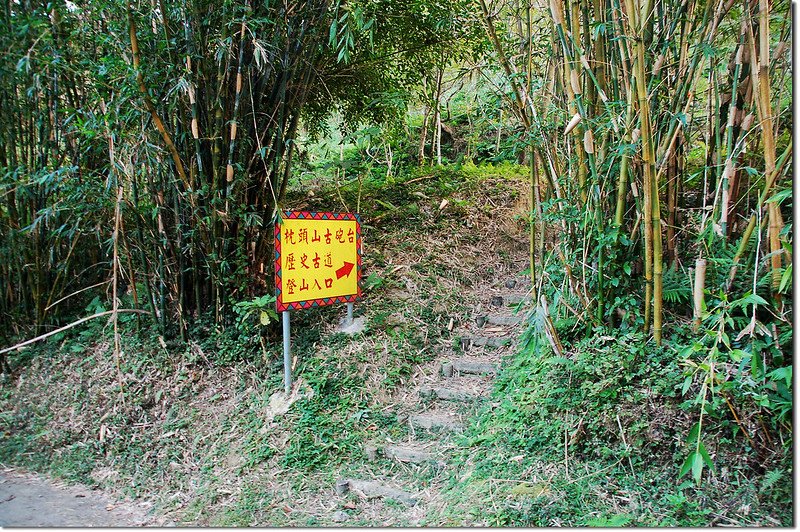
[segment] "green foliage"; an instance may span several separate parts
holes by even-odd
[[[669,427],[657,439],[648,434],[650,416],[656,415],[657,411],[643,408],[643,401],[657,401],[668,404],[681,377],[671,355],[665,350],[645,345],[641,333],[597,328],[592,336],[576,344],[574,352],[560,357],[554,356],[540,335],[534,332],[530,333],[527,344],[509,363],[499,379],[497,393],[502,398],[500,408],[489,412],[479,424],[495,427],[506,441],[503,445],[521,450],[535,450],[539,456],[557,459],[563,452],[563,442],[566,432],[573,440],[570,452],[586,458],[632,457],[636,462],[650,459],[646,454],[670,446]],[[627,442],[623,441],[620,422]]]
[[[263,296],[255,298],[249,301],[244,301],[238,302],[233,305],[233,310],[237,316],[236,327],[243,332],[254,329],[267,326],[271,323],[278,320],[278,315],[275,309],[276,296],[267,294]]]
[[[279,4],[199,1],[188,7],[113,4],[96,1],[47,9],[30,4],[10,4],[2,14],[2,41],[7,59],[0,64],[0,86],[9,97],[0,99],[6,134],[0,156],[0,220],[1,283],[14,288],[0,302],[0,315],[15,324],[56,325],[62,311],[71,316],[70,300],[50,308],[52,302],[110,277],[117,189],[123,190],[120,214],[125,241],[116,246],[124,279],[137,279],[137,299],[160,322],[163,333],[179,332],[184,340],[193,320],[213,309],[216,325],[229,324],[235,303],[267,292],[260,264],[271,262],[271,219],[279,205],[283,208],[293,157],[302,151],[301,137],[315,137],[333,112],[342,119],[341,127],[352,132],[384,125],[389,130],[400,125],[415,87],[433,68],[466,54],[480,29],[471,23],[467,3],[388,0],[331,3],[314,0],[285,11]],[[382,170],[366,159],[357,174],[368,179]]]
[[[769,413],[770,430],[781,432],[788,426],[792,409],[791,392],[792,371],[790,366],[784,366],[784,356],[777,346],[777,338],[757,318],[757,308],[767,304],[766,300],[755,294],[748,293],[736,300],[729,301],[726,293],[720,293],[716,304],[703,315],[702,336],[683,349],[680,354],[685,376],[681,391],[683,395],[694,394],[684,404],[684,408],[698,408],[699,419],[687,436],[687,446],[690,451],[680,470],[681,476],[691,471],[695,481],[699,483],[704,468],[714,469],[713,463],[701,440],[702,432],[708,422],[703,419],[708,416],[734,435],[740,434],[745,440],[744,449],[756,453],[759,449],[746,427],[746,417],[761,411]],[[738,405],[739,415],[735,414],[734,405]],[[735,417],[732,421],[728,416],[729,412]]]
[[[379,288],[385,284],[385,279],[379,277],[376,273],[372,272],[367,277],[364,281],[364,290],[367,291]]]
[[[675,305],[687,303],[691,300],[692,290],[690,280],[686,272],[679,271],[677,264],[673,263],[664,271],[663,284],[663,297],[665,302]]]

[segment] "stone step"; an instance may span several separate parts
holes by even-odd
[[[466,359],[455,359],[442,365],[442,372],[445,377],[452,377],[454,373],[480,375],[496,375],[498,371],[498,367],[495,363],[479,361],[475,361]]]
[[[423,414],[413,414],[409,416],[409,424],[415,429],[434,430],[454,432],[459,432],[463,430],[463,426],[454,414],[436,414],[427,413]]]
[[[532,300],[529,295],[509,294],[503,298],[505,304],[511,306],[515,306],[523,303],[528,306]]]
[[[444,468],[445,463],[437,459],[433,453],[419,449],[407,446],[395,445],[387,445],[383,447],[372,444],[365,447],[367,458],[371,461],[375,461],[380,454],[389,459],[405,463],[422,464],[433,464]]]
[[[502,326],[514,326],[523,322],[523,316],[489,315],[485,316],[479,316],[476,318],[476,322],[479,327],[483,327],[487,325]]]
[[[509,336],[489,337],[483,336],[479,336],[465,335],[461,337],[461,344],[463,349],[467,349],[471,346],[501,347],[512,344],[515,338]]]
[[[416,505],[419,498],[405,491],[388,486],[376,481],[353,479],[343,479],[336,482],[335,490],[338,495],[343,495],[351,491],[366,499],[383,498],[393,500],[409,506]]]
[[[477,400],[481,397],[474,393],[468,391],[442,387],[426,387],[421,387],[419,392],[421,397],[426,398],[431,398],[441,400],[461,402],[472,402]]]

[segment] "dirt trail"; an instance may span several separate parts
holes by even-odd
[[[79,485],[72,486],[53,481],[43,476],[27,473],[11,468],[0,468],[0,527],[113,527],[166,526],[161,520],[148,515],[149,503],[116,502],[104,494]]]

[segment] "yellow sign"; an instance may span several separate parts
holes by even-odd
[[[275,228],[275,258],[277,311],[308,308],[342,302],[353,302],[360,296],[361,244],[360,221],[358,215],[349,213],[286,212]]]

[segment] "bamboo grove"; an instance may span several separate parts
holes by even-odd
[[[466,0],[460,3],[416,0],[237,2],[46,3],[8,0],[2,12],[4,59],[0,64],[2,199],[0,203],[0,312],[9,325],[2,334],[19,334],[18,325],[55,326],[74,295],[97,289],[132,293],[132,304],[186,335],[187,321],[206,312],[222,323],[233,302],[270,291],[271,225],[284,199],[300,132],[318,133],[334,109],[350,128],[402,118],[414,96],[424,103],[423,126],[412,157],[419,163],[442,160],[444,72],[450,67],[478,73],[499,89],[509,111],[501,126],[517,133],[517,149],[530,166],[532,290],[539,309],[550,309],[589,331],[601,324],[636,326],[661,343],[665,333],[688,321],[698,331],[708,304],[753,296],[749,336],[767,331],[775,340],[791,324],[792,258],[791,182],[792,140],[789,1],[770,0]],[[562,349],[552,321],[546,328],[552,347]],[[430,156],[424,149],[432,127]]]
[[[791,27],[788,2],[715,0],[551,0],[548,4],[478,0],[482,23],[504,76],[507,104],[517,118],[520,143],[530,149],[532,196],[531,264],[542,264],[555,259],[564,279],[533,272],[535,287],[562,283],[576,319],[590,328],[605,321],[618,324],[635,316],[659,344],[668,325],[666,311],[674,322],[705,313],[705,291],[733,299],[750,293],[763,295],[763,305],[753,305],[753,324],[757,315],[788,328],[792,319],[785,295],[791,293],[791,194],[792,131],[790,58]],[[694,282],[694,309],[687,301]]]
[[[76,296],[90,289],[132,293],[134,307],[149,311],[161,326],[176,322],[184,335],[189,317],[209,312],[218,323],[228,315],[231,303],[270,290],[271,224],[285,194],[299,129],[314,132],[334,109],[350,124],[391,119],[404,111],[397,97],[412,89],[437,58],[466,34],[459,4],[380,0],[353,5],[322,0],[247,2],[73,2],[6,1],[2,11],[3,59],[0,74],[2,200],[0,204],[0,311],[4,334],[20,333],[19,325],[52,326]]]

